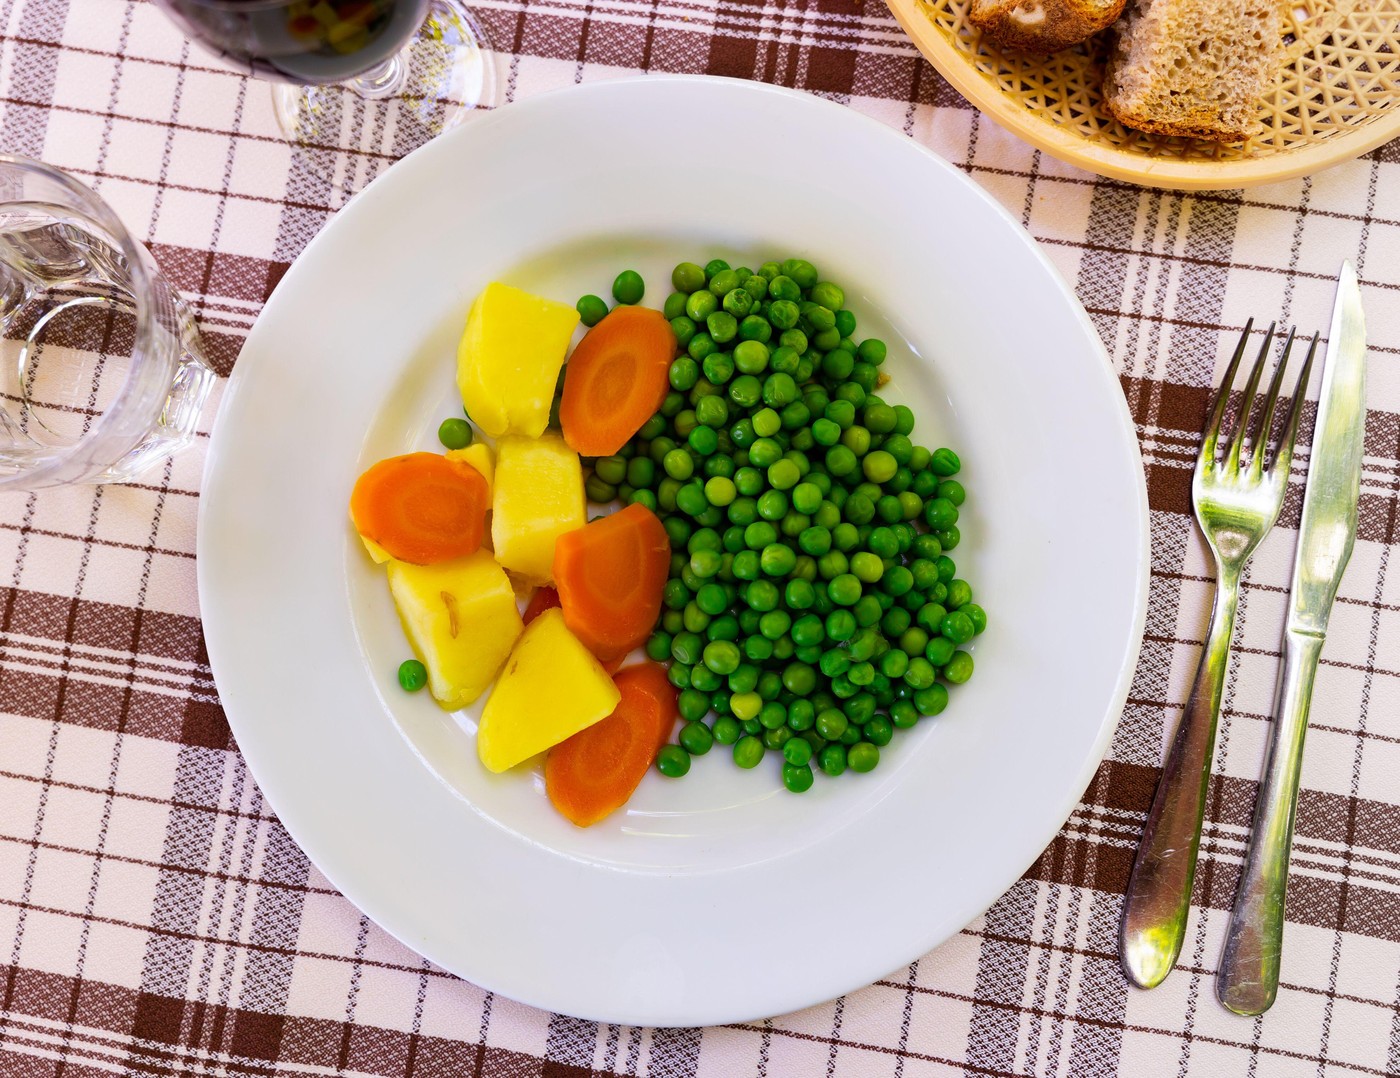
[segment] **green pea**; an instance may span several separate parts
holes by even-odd
[[[705,320],[708,333],[713,340],[720,344],[724,344],[732,340],[737,335],[738,323],[735,317],[727,311],[719,310],[709,315]]]
[[[843,291],[840,287],[829,281],[822,281],[813,286],[810,293],[810,299],[814,302],[833,311],[843,308],[845,299]]]
[[[960,650],[955,652],[943,670],[943,675],[950,683],[959,684],[966,682],[971,676],[973,672],[973,659],[970,653]]]
[[[448,418],[441,423],[438,429],[438,437],[440,442],[446,449],[453,450],[464,449],[471,445],[474,437],[472,426],[466,419],[456,418]]]
[[[792,302],[796,305],[796,301],[800,300],[802,295],[802,288],[785,272],[769,280],[769,294],[776,300],[784,300]]]
[[[788,740],[783,749],[783,755],[787,764],[796,768],[805,767],[811,760],[813,756],[812,744],[804,738],[795,738]]]
[[[679,292],[690,293],[704,287],[706,283],[706,273],[703,268],[693,262],[681,262],[673,270],[671,279],[673,287]]]
[[[704,495],[703,485],[697,482],[693,484],[686,484],[676,493],[676,501],[677,509],[695,518],[700,517],[710,506]]]
[[[825,746],[818,755],[819,766],[824,773],[833,777],[843,774],[847,767],[847,748],[839,743]]]
[[[861,741],[849,747],[847,751],[847,759],[850,769],[858,773],[866,773],[873,770],[879,764],[879,750],[877,746],[867,741]]]
[[[416,692],[422,689],[427,683],[427,671],[423,663],[416,659],[409,659],[401,663],[397,671],[397,679],[402,689],[408,692]]]
[[[595,474],[589,476],[585,482],[585,493],[588,500],[597,503],[604,503],[614,500],[617,496],[617,490],[616,486],[606,483]]]
[[[846,731],[849,721],[844,712],[836,708],[825,708],[817,714],[815,720],[815,729],[820,736],[829,741],[838,740]]]
[[[850,560],[851,572],[863,583],[874,583],[879,581],[884,574],[885,569],[883,561],[875,554],[862,551],[853,555]]]
[[[719,301],[709,290],[698,290],[691,293],[686,302],[685,312],[686,316],[696,323],[703,323],[719,309]]]
[[[935,533],[953,526],[958,518],[958,509],[951,501],[945,498],[935,498],[926,503],[924,511],[924,518],[930,529]]]
[[[813,772],[810,766],[796,766],[789,764],[785,764],[782,769],[782,776],[785,787],[792,793],[803,793],[810,789],[813,784],[814,778]],[[787,742],[788,746],[807,743],[798,739]]]
[[[734,762],[741,768],[751,769],[759,764],[765,753],[765,747],[762,741],[756,736],[750,735],[741,738],[735,743],[733,751]]]
[[[887,348],[884,342],[877,339],[872,338],[862,341],[858,348],[857,353],[861,360],[876,366],[884,362],[887,354]]]
[[[762,571],[769,576],[785,577],[794,570],[796,562],[796,555],[791,548],[781,543],[775,542],[764,546],[760,556],[760,563]]]
[[[714,740],[711,730],[702,722],[688,722],[681,730],[678,739],[681,746],[692,756],[700,756],[708,752],[712,746]]]
[[[677,778],[686,775],[690,768],[690,754],[681,746],[673,744],[668,744],[661,749],[657,758],[657,767],[660,772],[668,777]]]
[[[739,324],[738,337],[745,342],[753,342],[766,344],[772,337],[772,327],[769,321],[760,315],[756,314],[749,314],[742,319]]]
[[[961,612],[967,616],[972,623],[975,635],[983,632],[986,628],[987,618],[985,611],[981,606],[973,603],[968,603],[960,608]]]
[[[602,298],[592,294],[586,294],[577,301],[576,308],[584,325],[588,327],[592,327],[602,320],[608,313],[608,305]]]
[[[777,587],[772,582],[762,579],[757,579],[749,583],[745,593],[745,600],[750,609],[763,613],[775,609],[779,601],[779,593]]]
[[[724,745],[733,745],[739,740],[741,729],[739,722],[727,715],[716,719],[712,727],[712,735],[715,742]]]
[[[785,668],[782,674],[782,684],[789,691],[799,696],[806,696],[815,690],[817,682],[816,671],[809,665],[798,662],[791,664]]]
[[[736,320],[745,318],[753,307],[754,301],[747,291],[737,287],[724,294],[722,301],[722,309],[732,315]]]
[[[928,467],[935,474],[942,477],[948,477],[957,473],[960,469],[960,462],[957,454],[950,449],[940,448],[932,453]]]
[[[847,610],[834,610],[827,616],[825,624],[826,635],[830,640],[838,642],[849,640],[856,633],[857,625],[854,615]]]
[[[862,463],[864,474],[868,480],[878,483],[885,483],[889,481],[895,476],[898,466],[893,456],[884,450],[876,450],[867,454]]]
[[[619,303],[629,305],[639,303],[644,294],[645,286],[642,277],[633,270],[624,270],[614,281],[612,287],[612,294]]]
[[[736,494],[735,485],[732,480],[724,477],[717,476],[707,480],[704,487],[705,498],[712,506],[728,506],[734,502]]]
[[[915,656],[910,659],[903,681],[912,689],[917,690],[926,688],[933,684],[936,678],[936,672],[932,664],[926,658]]]
[[[953,611],[945,616],[940,627],[941,634],[957,644],[965,643],[971,639],[974,634],[974,627],[970,618],[965,614],[959,611]]]
[[[740,275],[734,270],[727,267],[710,276],[708,286],[709,290],[718,297],[722,297],[740,286]]]
[[[741,375],[729,383],[728,394],[731,401],[735,404],[745,408],[752,408],[762,397],[762,385],[756,377],[751,375]]]
[[[730,269],[729,265],[725,260],[716,258],[707,263],[704,269],[706,279],[709,280],[722,271]]]

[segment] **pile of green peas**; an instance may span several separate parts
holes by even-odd
[[[945,447],[931,451],[910,441],[916,420],[909,407],[887,404],[877,393],[888,348],[880,339],[854,340],[856,322],[842,290],[802,259],[765,263],[755,271],[716,259],[704,266],[686,261],[676,266],[664,308],[680,347],[661,409],[616,456],[596,459],[585,485],[590,501],[643,503],[663,520],[673,551],[658,627],[645,647],[650,658],[668,664],[683,724],[676,742],[661,749],[656,766],[672,778],[687,774],[692,757],[726,745],[741,768],[755,768],[770,751],[781,755],[784,786],[797,794],[813,786],[815,769],[830,776],[874,770],[894,734],[946,709],[949,687],[969,680],[974,661],[963,646],[986,628],[986,617],[948,553],[959,544],[959,508],[965,500],[957,454]],[[643,283],[628,270],[626,301],[640,299]]]

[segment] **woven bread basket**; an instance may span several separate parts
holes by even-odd
[[[1023,139],[1058,158],[1101,175],[1155,187],[1190,190],[1249,187],[1305,175],[1354,158],[1400,135],[1400,0],[1291,0],[1284,17],[1284,59],[1276,81],[1261,104],[1262,132],[1247,142],[1227,145],[1143,133],[1122,126],[1103,106],[1103,69],[1111,44],[1110,32],[1047,57],[1000,49],[966,18],[972,0],[888,0],[893,13],[931,64],[971,103]]]

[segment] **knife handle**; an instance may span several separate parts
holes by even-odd
[[[1247,1016],[1260,1015],[1272,1005],[1277,994],[1288,869],[1305,735],[1316,670],[1323,644],[1323,637],[1294,631],[1286,633],[1283,675],[1254,814],[1251,833],[1216,982],[1217,997],[1230,1011]]]

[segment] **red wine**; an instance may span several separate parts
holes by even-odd
[[[260,77],[301,84],[337,83],[371,69],[394,55],[423,23],[429,0],[155,0],[188,36],[241,70]]]

